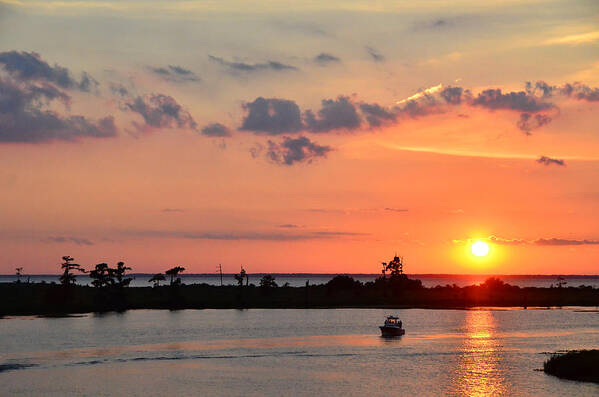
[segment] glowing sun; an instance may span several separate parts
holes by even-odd
[[[486,243],[482,241],[477,241],[472,244],[471,248],[472,254],[478,257],[483,257],[488,255],[489,251],[489,245]]]

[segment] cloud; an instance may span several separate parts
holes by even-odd
[[[282,224],[277,226],[280,228],[298,228],[299,226],[295,224]]]
[[[311,110],[307,110],[304,114],[306,129],[311,132],[326,132],[340,129],[353,130],[360,127],[361,121],[355,106],[348,98],[350,97],[340,96],[335,100],[327,99],[322,100],[321,107],[316,116]]]
[[[109,87],[112,93],[123,98],[129,97],[130,95],[129,90],[123,85],[119,83],[110,83]]]
[[[438,85],[430,87],[426,89],[421,90],[417,93],[413,95],[402,100],[397,101],[396,103],[399,104],[407,103],[413,101],[419,100],[420,99],[431,98],[433,94],[439,93],[443,89],[443,85],[442,84],[438,84]]]
[[[198,82],[202,80],[193,72],[180,66],[172,65],[168,65],[168,68],[162,67],[149,67],[149,70],[158,75],[169,81],[178,82]]]
[[[590,102],[594,102],[599,101],[599,87],[592,88],[586,85],[579,83],[574,83],[572,84],[565,84],[559,89],[561,94],[580,100],[584,100]]]
[[[323,66],[324,66],[331,63],[337,63],[341,61],[340,58],[337,57],[333,55],[326,53],[321,53],[315,57],[313,61]]]
[[[253,231],[211,231],[205,232],[183,231],[159,231],[149,230],[147,231],[135,231],[126,233],[141,237],[168,238],[173,238],[199,240],[215,240],[236,241],[240,240],[261,241],[294,241],[351,237],[367,236],[369,234],[363,233],[337,231],[307,231],[299,233],[295,232],[285,232]]]
[[[553,104],[544,101],[524,91],[503,93],[501,89],[487,89],[478,94],[472,101],[472,105],[484,107],[493,110],[512,110],[531,113],[534,113],[553,108]]]
[[[552,238],[539,238],[535,240],[515,239],[508,239],[495,236],[490,236],[486,238],[459,240],[453,240],[453,243],[459,245],[471,244],[475,241],[481,240],[485,240],[495,244],[504,245],[527,245],[550,246],[562,246],[585,245],[599,245],[599,240],[592,240],[586,239],[580,240],[574,239]]]
[[[7,51],[0,53],[0,63],[8,74],[17,79],[24,82],[29,81],[46,82],[55,84],[62,88],[68,89],[73,88],[88,92],[94,89],[98,86],[98,82],[84,71],[82,75],[81,81],[77,82],[71,75],[68,69],[57,65],[51,66],[45,61],[41,57],[38,53],[21,51]]]
[[[125,104],[126,109],[139,114],[143,117],[146,127],[159,128],[188,128],[196,131],[197,124],[189,113],[178,104],[174,98],[163,94],[153,94],[143,97],[139,96],[130,102]]]
[[[455,87],[449,86],[443,88],[440,92],[440,96],[448,103],[452,105],[457,105],[461,104],[464,97],[469,98],[470,96],[470,90],[465,90],[461,87]]]
[[[276,143],[272,141],[268,141],[268,149],[266,155],[270,160],[277,164],[290,166],[296,163],[301,163],[305,162],[310,163],[315,159],[321,157],[326,157],[328,153],[333,149],[329,146],[323,146],[311,141],[307,137],[301,136],[297,138],[283,137],[283,141],[280,143]]]
[[[116,136],[117,130],[112,115],[96,121],[90,120],[86,117],[77,115],[69,116],[61,115],[55,111],[44,109],[56,99],[66,105],[70,104],[70,98],[67,94],[48,83],[21,83],[0,78],[0,143],[12,142],[25,143],[40,143],[54,141],[77,141],[82,138],[104,138]]]
[[[269,70],[276,71],[292,71],[299,70],[295,66],[289,65],[274,61],[268,61],[264,63],[260,63],[252,64],[240,62],[233,62],[227,61],[222,58],[210,55],[209,54],[209,59],[224,67],[228,68],[230,70],[238,72],[252,72]]]
[[[540,158],[535,161],[546,166],[552,165],[565,166],[567,165],[563,159],[556,159],[545,156],[541,156]]]
[[[548,246],[562,246],[585,245],[599,245],[599,240],[586,240],[588,239],[581,240],[569,239],[553,238],[545,239],[541,238],[533,242],[537,245]]]
[[[517,123],[518,128],[524,132],[529,135],[532,130],[537,129],[551,122],[552,118],[545,114],[537,114],[533,115],[529,113],[522,113],[518,122]]]
[[[202,127],[201,133],[206,136],[213,137],[227,137],[231,136],[231,132],[228,127],[222,124],[218,123],[214,123],[208,125],[203,128]]]
[[[384,124],[394,122],[397,118],[397,114],[395,110],[386,108],[376,104],[361,103],[359,106],[361,112],[364,116],[371,128],[378,127]]]
[[[375,62],[383,62],[385,61],[385,57],[377,50],[369,46],[366,46],[365,49],[368,54],[372,59]]]
[[[85,238],[76,237],[70,236],[51,236],[53,237],[49,237],[45,240],[48,242],[61,243],[73,243],[77,245],[84,246],[90,246],[94,244],[93,242]]]
[[[383,209],[386,211],[395,212],[408,212],[408,209],[398,208],[394,208],[388,207]]]
[[[185,211],[184,209],[174,208],[165,208],[161,210],[161,211],[165,213],[184,213]]]
[[[240,129],[243,130],[269,134],[270,135],[275,135],[292,132],[297,132],[303,129],[300,108],[294,101],[276,98],[268,98],[258,97],[253,102],[245,103],[243,106],[248,113],[244,118]]]
[[[589,43],[599,40],[599,30],[590,32],[553,38],[545,41],[544,45],[577,45]]]

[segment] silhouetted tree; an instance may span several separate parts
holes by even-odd
[[[152,282],[154,283],[154,287],[158,287],[160,282],[161,281],[165,281],[166,278],[165,278],[164,274],[160,273],[156,274],[154,274],[148,281],[148,282]]]
[[[114,269],[110,269],[106,263],[100,263],[95,266],[95,269],[90,271],[89,275],[92,280],[91,284],[95,287],[99,288],[106,287],[110,285],[114,285],[114,280],[112,274]]]
[[[85,273],[85,271],[79,264],[71,263],[74,259],[69,256],[63,256],[62,259],[64,262],[60,265],[63,270],[63,274],[59,277],[59,281],[60,281],[62,285],[67,286],[74,284],[76,280],[76,276],[73,273],[75,270],[80,272]]]
[[[265,275],[261,278],[260,283],[260,287],[264,289],[269,289],[278,287],[277,283],[275,282],[275,278],[271,275]]]
[[[123,278],[126,271],[131,270],[132,270],[132,268],[127,266],[126,267],[123,261],[117,263],[117,265],[116,269],[110,269],[114,275],[115,279],[115,285],[120,288],[128,286],[132,280],[132,278]]]
[[[345,275],[338,275],[326,283],[327,287],[334,290],[341,290],[357,288],[361,287],[362,283],[358,280],[353,279],[351,276]]]
[[[247,273],[243,267],[242,266],[239,274],[235,274],[234,277],[240,287],[244,285],[243,284],[244,279],[248,279]]]
[[[382,263],[383,267],[382,272],[384,276],[388,270],[389,271],[390,271],[391,276],[396,276],[402,274],[403,274],[403,258],[396,255],[389,263],[383,262]]]
[[[14,269],[16,270],[16,276],[17,278],[16,283],[20,283],[21,282],[20,278],[21,279],[23,267],[18,267]]]
[[[169,276],[170,276],[170,285],[172,286],[181,284],[181,279],[178,277],[179,273],[183,272],[186,268],[179,266],[175,266],[164,273]]]

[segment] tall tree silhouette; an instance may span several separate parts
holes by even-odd
[[[131,267],[125,266],[124,261],[123,263],[122,261],[117,263],[117,265],[116,269],[112,269],[114,274],[115,279],[115,285],[120,288],[128,286],[132,280],[132,278],[124,278],[125,272],[132,269]]]
[[[100,263],[95,266],[95,269],[90,271],[89,275],[92,280],[91,284],[95,287],[100,288],[105,287],[110,285],[114,285],[114,280],[112,274],[114,269],[110,269],[106,263]]]
[[[179,274],[185,270],[185,268],[180,266],[175,266],[164,273],[169,276],[170,276],[170,285],[172,286],[181,284],[181,280],[178,276]]]
[[[243,267],[242,266],[239,274],[235,274],[234,277],[240,287],[244,285],[243,284],[244,279],[248,279],[247,273]]]
[[[164,274],[160,273],[156,273],[158,274],[154,274],[148,281],[148,282],[152,282],[154,283],[154,287],[158,287],[160,283],[160,281],[165,281],[165,277]]]
[[[62,256],[63,263],[60,265],[63,270],[63,274],[59,278],[59,280],[62,285],[67,286],[74,284],[76,280],[76,276],[72,271],[77,271],[85,273],[85,271],[79,264],[71,263],[75,260],[69,256]]]
[[[397,276],[403,274],[403,258],[396,255],[389,263],[383,262],[382,263],[383,267],[382,272],[384,276],[388,270],[389,271],[390,271],[391,276]]]

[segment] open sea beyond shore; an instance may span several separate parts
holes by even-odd
[[[570,307],[557,310],[490,309],[470,310],[438,310],[406,309],[392,311],[401,317],[407,332],[402,338],[381,339],[378,328],[389,311],[382,309],[344,309],[156,310],[133,310],[122,313],[90,314],[64,318],[6,317],[0,320],[0,384],[5,395],[41,395],[45,396],[94,395],[164,396],[169,395],[241,396],[318,395],[345,396],[421,395],[509,396],[599,396],[599,384],[562,380],[539,371],[550,352],[565,349],[596,348],[599,341],[599,313],[590,309]]]
[[[408,274],[410,278],[421,280],[424,287],[428,288],[437,286],[454,285],[461,287],[483,283],[490,275]],[[498,275],[497,277],[509,284],[521,287],[549,287],[557,284],[557,275]],[[336,274],[272,274],[275,278],[276,283],[281,286],[288,282],[291,287],[303,287],[307,280],[311,285],[324,284],[331,280]],[[186,274],[180,274],[183,284],[199,284],[220,285],[221,281],[220,274]],[[571,287],[588,286],[599,288],[599,275],[561,275],[567,283],[566,285]],[[49,283],[58,281],[59,275],[29,275],[21,276],[21,281],[38,283],[43,282]],[[133,278],[130,287],[144,287],[152,285],[148,282],[152,274],[137,274],[127,275]],[[374,281],[381,274],[348,274],[355,279],[363,282]],[[232,274],[223,274],[223,285],[233,285],[237,284]],[[77,275],[77,285],[90,285],[89,275]],[[265,273],[249,274],[249,282],[258,285],[261,278]],[[17,280],[16,275],[0,275],[0,283],[7,282],[13,282]]]

